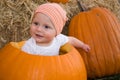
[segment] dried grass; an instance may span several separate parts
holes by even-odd
[[[120,22],[120,0],[82,0],[83,4],[84,3],[90,8],[97,6],[105,7],[106,8],[110,10],[118,17],[118,18]]]
[[[0,3],[0,47],[1,47],[5,44],[11,41],[18,41],[26,39],[29,37],[29,32],[28,34],[29,26],[30,22],[32,13],[34,9],[38,4],[37,4],[31,0],[1,0]],[[42,5],[42,2],[45,2],[40,0],[38,1],[42,1],[38,3],[40,4],[41,3]],[[37,3],[37,0],[36,1]]]
[[[1,0],[0,3],[0,48],[2,47],[7,43],[13,41],[19,41],[28,39],[30,37],[29,32],[29,26],[31,21],[32,13],[36,6],[41,4],[46,3],[46,0]],[[114,12],[119,19],[120,21],[120,5],[117,0],[82,0],[83,2],[84,3],[90,8],[97,6],[102,6],[107,8]],[[64,28],[62,33],[65,34],[67,34],[68,28],[69,23],[71,18],[75,15],[81,11],[78,8],[76,0],[70,0],[69,3],[63,4],[60,3],[60,4],[68,13],[67,17],[68,15],[69,20],[66,24],[66,26]]]

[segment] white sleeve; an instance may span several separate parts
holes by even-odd
[[[58,41],[60,45],[63,45],[69,41],[67,40],[69,40],[67,36],[62,34],[60,34],[56,36],[56,40]]]

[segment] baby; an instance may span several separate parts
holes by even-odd
[[[59,4],[55,3],[46,3],[44,4],[43,4],[37,7],[37,8],[34,13],[34,14],[30,28],[30,33],[32,37],[26,41],[22,48],[22,51],[29,53],[29,54],[42,55],[48,56],[59,55],[59,51],[61,46],[62,46],[66,43],[68,42],[69,43],[75,47],[77,48],[81,48],[87,52],[89,52],[90,48],[88,45],[77,39],[73,37],[68,37],[65,35],[61,34],[63,28],[67,20],[66,12],[65,12]]]

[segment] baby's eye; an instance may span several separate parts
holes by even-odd
[[[39,25],[39,23],[37,22],[32,22],[36,25]]]
[[[44,27],[47,29],[52,27],[46,26]]]

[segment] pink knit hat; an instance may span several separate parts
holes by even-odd
[[[56,29],[57,35],[61,33],[64,26],[67,20],[66,12],[63,10],[61,6],[56,3],[46,3],[44,4],[43,4],[37,7],[37,9],[35,11],[34,15],[37,13],[42,13],[48,16],[51,20],[54,25],[55,29]]]

